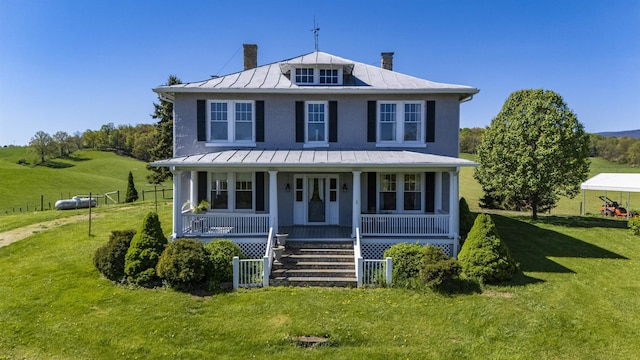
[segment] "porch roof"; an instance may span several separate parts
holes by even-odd
[[[426,167],[431,168],[477,166],[474,162],[458,158],[431,154],[407,150],[346,150],[312,149],[297,150],[289,149],[247,149],[241,150],[236,149],[232,150],[222,150],[201,154],[179,157],[153,162],[152,166],[186,167],[191,168],[214,167],[246,167],[276,169],[281,168],[371,168],[376,167],[391,168]]]

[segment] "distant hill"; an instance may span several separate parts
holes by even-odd
[[[600,135],[604,137],[630,137],[636,139],[640,139],[640,129],[636,130],[632,130],[613,132],[604,132],[597,133],[595,134]]]

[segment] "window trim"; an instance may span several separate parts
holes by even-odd
[[[206,126],[206,138],[207,138],[205,146],[227,146],[231,145],[236,146],[245,146],[256,147],[256,101],[252,100],[244,100],[212,99],[208,99],[206,104],[206,116],[205,120]],[[227,103],[227,140],[212,140],[211,137],[211,106],[215,103]],[[236,104],[251,104],[251,113],[252,135],[251,140],[235,140],[236,134]]]
[[[376,178],[376,195],[377,199],[376,204],[376,212],[380,214],[382,212],[396,214],[420,214],[425,212],[425,203],[424,198],[426,191],[426,179],[423,173],[419,172],[378,172]],[[405,175],[412,174],[417,175],[420,187],[419,196],[421,200],[420,203],[420,209],[414,210],[405,210],[404,198],[405,190]],[[386,175],[396,175],[395,185],[396,183],[396,210],[382,210],[380,198],[382,191],[382,178]]]
[[[398,101],[392,100],[378,100],[376,103],[376,147],[426,147],[425,139],[426,139],[425,129],[426,117],[426,101],[422,100],[402,100]],[[420,135],[417,140],[404,140],[405,134],[405,105],[409,104],[419,104],[421,108],[420,115],[420,121],[418,124],[418,128]],[[381,104],[396,104],[395,122],[396,140],[381,140],[382,133],[381,110]]]
[[[329,101],[304,101],[304,143],[303,147],[329,147]],[[309,109],[308,105],[312,104],[319,104],[324,105],[324,122],[323,120],[324,128],[324,141],[309,141]]]

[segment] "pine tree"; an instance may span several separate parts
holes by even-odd
[[[145,286],[153,285],[159,280],[156,272],[156,268],[159,258],[166,246],[168,242],[162,230],[157,213],[149,212],[143,221],[141,229],[135,234],[125,257],[125,272],[128,281],[134,284]]]
[[[128,177],[128,185],[127,189],[125,202],[128,203],[136,201],[139,197],[138,198],[138,193],[135,187],[132,173],[130,170]]]
[[[151,161],[154,161],[171,158],[173,155],[173,127],[174,123],[173,114],[173,103],[159,98],[159,104],[154,103],[154,112],[151,116],[155,119],[160,119],[156,125],[155,138],[155,146],[149,152]],[[152,173],[147,176],[148,181],[154,184],[158,184],[172,177],[170,170],[165,167],[154,167],[149,164],[146,166]],[[170,86],[172,85],[181,84],[181,80],[174,75],[170,75],[166,85]]]

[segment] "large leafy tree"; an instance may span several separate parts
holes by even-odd
[[[40,163],[45,163],[46,157],[55,156],[57,152],[56,144],[52,136],[47,133],[43,131],[38,131],[30,140],[29,144],[30,150],[36,154],[40,159]]]
[[[575,114],[567,106],[560,95],[550,90],[537,89],[516,91],[509,96],[498,115],[494,118],[484,134],[482,142],[478,147],[479,165],[474,174],[485,192],[484,205],[520,210],[531,209],[533,219],[537,219],[538,212],[549,210],[554,207],[561,196],[573,197],[579,193],[581,184],[587,177],[589,169],[589,138]]]
[[[149,152],[150,160],[154,161],[173,157],[173,104],[159,97],[159,103],[154,103],[154,112],[151,117],[158,120],[155,137],[156,137],[155,145]],[[150,183],[158,184],[171,177],[171,173],[168,168],[162,167],[153,167],[147,164],[147,168],[153,172],[147,177]],[[181,84],[181,80],[174,75],[170,75],[166,85],[172,85]]]

